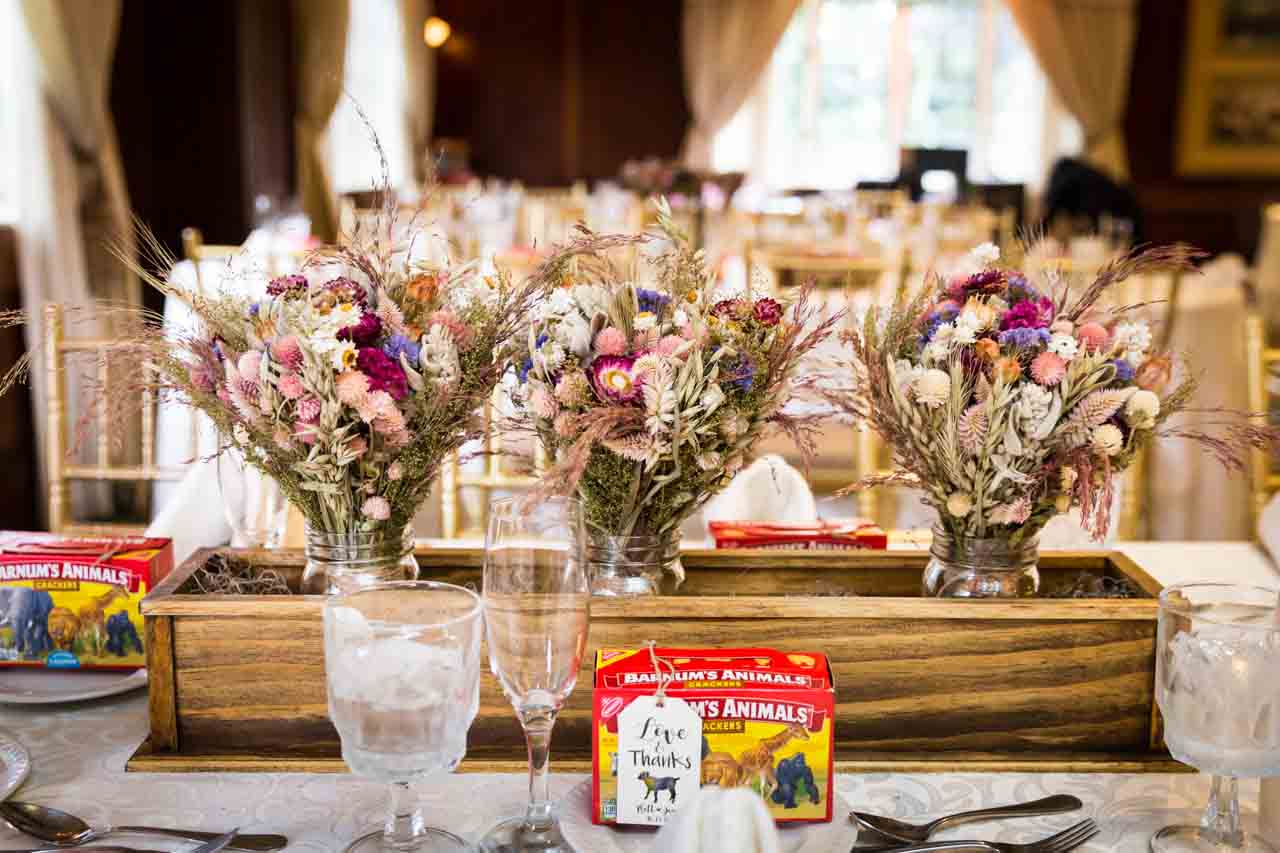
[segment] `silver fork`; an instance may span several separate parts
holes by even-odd
[[[945,827],[974,822],[999,819],[1023,818],[1068,812],[1080,809],[1084,806],[1079,798],[1071,795],[1057,794],[1033,801],[957,813],[942,817],[925,824],[913,824],[886,817],[855,811],[851,812],[851,817],[857,821],[859,826],[883,837],[885,845],[897,846],[908,843],[922,843],[928,841],[933,834]]]
[[[1100,832],[1094,820],[1086,819],[1054,835],[1038,841],[1024,844],[965,840],[933,842],[881,849],[891,850],[895,853],[1065,853],[1081,845]],[[865,853],[866,848],[854,847],[852,853]]]

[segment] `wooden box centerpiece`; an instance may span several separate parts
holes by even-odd
[[[589,642],[578,684],[555,729],[554,760],[557,771],[589,771],[592,665],[597,646],[637,647],[652,639],[660,646],[764,647],[821,650],[829,656],[836,686],[835,760],[838,771],[1033,770],[1058,772],[1172,770],[1179,767],[1165,752],[1153,693],[1158,584],[1123,554],[1112,552],[1043,552],[1040,561],[1043,589],[1065,588],[1082,573],[1129,582],[1137,597],[962,601],[920,598],[920,580],[928,555],[923,551],[832,552],[689,551],[683,557],[688,579],[677,594],[650,598],[593,600]],[[179,567],[143,602],[150,678],[150,736],[129,762],[129,769],[148,771],[343,771],[339,741],[327,715],[320,597],[296,595],[254,596],[201,594],[192,577],[219,553],[278,571],[296,591],[305,564],[301,552],[221,552],[204,548]],[[525,746],[514,712],[488,668],[485,650],[480,712],[471,731],[464,771],[519,771],[525,769]],[[421,576],[479,588],[482,553],[476,549],[432,548],[418,549]]]

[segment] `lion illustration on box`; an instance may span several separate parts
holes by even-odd
[[[107,638],[105,610],[118,599],[128,600],[128,592],[120,585],[112,585],[106,592],[92,599],[80,608],[78,614],[65,607],[53,608],[48,617],[48,631],[56,648],[73,652],[77,640],[83,641],[86,653],[99,657],[103,656]]]

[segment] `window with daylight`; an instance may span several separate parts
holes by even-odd
[[[805,0],[789,25],[756,92],[716,138],[712,157],[717,171],[745,171],[755,180],[772,187],[850,188],[862,180],[888,180],[897,176],[901,147],[966,148],[970,181],[1039,183],[1055,158],[1078,146],[1078,128],[1055,101],[1043,75],[1001,0]]]

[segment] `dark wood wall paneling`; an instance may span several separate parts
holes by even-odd
[[[577,178],[596,179],[616,175],[623,160],[646,156],[675,157],[690,118],[683,90],[680,48],[680,0],[617,3],[588,0],[545,0],[530,4],[488,0],[436,0],[436,13],[451,24],[454,34],[438,54],[434,136],[465,138],[471,145],[472,168],[479,173],[519,179],[532,186],[566,184]]]
[[[16,530],[37,529],[42,499],[37,489],[36,461],[31,399],[27,386],[18,385],[0,398],[0,470],[4,470],[6,488],[0,492],[0,528]],[[23,306],[17,266],[16,232],[13,228],[0,224],[0,310],[21,310]],[[26,350],[24,327],[12,326],[0,331],[0,363],[5,369],[17,363]]]
[[[291,28],[289,0],[175,3],[170,0],[125,0],[113,72],[111,100],[134,211],[176,255],[180,252],[180,231],[187,226],[199,227],[209,243],[240,243],[251,229],[254,197],[258,192],[286,198],[292,193],[294,96],[291,74]]]
[[[1131,177],[1144,212],[1147,237],[1153,242],[1188,241],[1212,252],[1234,251],[1252,259],[1260,235],[1260,211],[1263,204],[1280,200],[1280,178],[1191,178],[1178,175],[1176,164],[1178,110],[1184,72],[1188,0],[1141,0],[1126,127]]]

